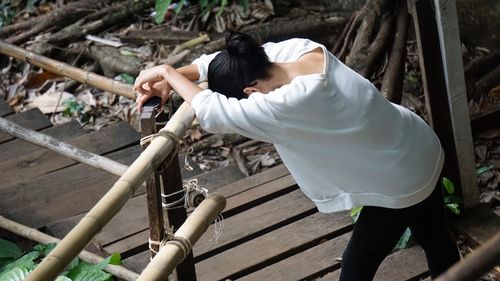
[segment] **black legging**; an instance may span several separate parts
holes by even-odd
[[[448,228],[444,206],[442,191],[438,185],[430,196],[423,201],[411,207],[400,209],[393,209],[367,206],[363,208],[355,225],[352,236],[343,255],[340,281],[357,281],[372,280],[379,266],[383,260],[392,250],[407,227],[409,227],[415,241],[424,249],[431,276],[436,277],[460,259],[456,245]]]

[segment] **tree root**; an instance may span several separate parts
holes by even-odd
[[[407,9],[407,4],[405,0],[399,3],[396,22],[396,28],[393,42],[390,50],[389,61],[383,77],[383,80],[381,88],[381,92],[389,101],[400,104],[402,97],[403,81],[405,69],[405,63],[407,51],[406,46],[409,22],[410,18]]]

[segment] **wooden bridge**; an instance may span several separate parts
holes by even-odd
[[[194,247],[194,258],[198,280],[313,280],[328,274],[325,280],[334,280],[339,271],[341,256],[352,231],[352,221],[347,213],[327,214],[318,213],[313,203],[303,195],[284,166],[278,166],[245,179],[234,165],[201,175],[198,171],[183,171],[185,178],[196,176],[201,184],[208,183],[209,190],[224,195],[228,201],[224,214],[222,235],[216,240],[213,225]],[[0,133],[0,213],[13,220],[45,231],[61,239],[112,185],[118,178],[105,172],[75,162],[50,151]],[[53,127],[48,119],[36,109],[16,114],[0,99],[0,115],[19,124],[44,133],[128,165],[140,154],[139,133],[123,121],[107,127],[97,132],[85,132],[76,121]],[[134,196],[125,206],[95,238],[86,249],[102,255],[120,251],[124,260],[124,265],[134,271],[141,272],[150,260],[151,255],[148,246],[148,228],[147,205],[144,189],[139,189]],[[427,268],[422,250],[416,246],[395,253],[388,257],[377,274],[377,280],[417,280],[427,276]]]

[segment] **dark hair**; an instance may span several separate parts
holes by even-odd
[[[230,31],[225,32],[226,47],[218,54],[214,58],[209,65],[208,70],[208,80],[209,88],[214,91],[223,94],[228,97],[234,97],[238,99],[246,98],[243,89],[255,80],[265,78],[268,70],[271,64],[264,50],[253,38],[246,34]]]

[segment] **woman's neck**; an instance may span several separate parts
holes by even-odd
[[[296,76],[294,69],[294,63],[272,63],[270,70],[269,68],[268,76],[266,80],[271,86],[277,88],[290,83],[292,79]]]

